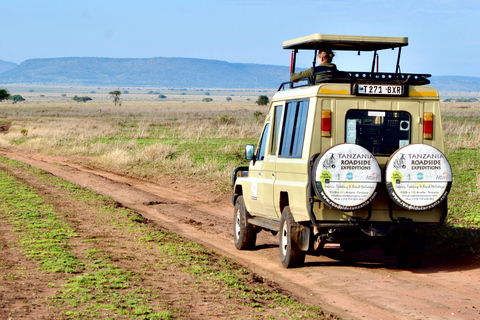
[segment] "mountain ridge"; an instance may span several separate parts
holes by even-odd
[[[284,66],[244,63],[232,63],[225,61],[194,58],[168,58],[164,57],[144,58],[71,57],[62,58],[42,58],[26,60],[19,64],[0,60],[0,84],[13,84],[74,85],[134,86],[220,88],[278,88],[281,83],[289,80],[289,67]],[[480,77],[458,76],[434,76],[430,78],[432,85],[440,91],[469,91],[480,92]]]

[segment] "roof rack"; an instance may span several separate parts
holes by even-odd
[[[425,85],[430,83],[429,77],[432,75],[428,74],[398,73],[353,72],[333,71],[324,71],[315,73],[312,79],[308,78],[303,79],[308,83],[299,85],[296,87],[307,86],[322,83],[332,83],[330,82],[339,83],[362,84],[371,84],[378,83],[400,85]],[[281,83],[278,91],[285,90],[287,85],[290,89],[294,88],[294,83],[291,81]],[[315,82],[312,81],[316,76],[321,74],[328,76],[316,80]]]

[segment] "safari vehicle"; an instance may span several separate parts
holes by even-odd
[[[255,248],[257,233],[264,230],[279,234],[280,259],[284,267],[298,267],[304,264],[306,254],[321,255],[325,244],[338,243],[344,251],[363,250],[379,244],[386,256],[396,255],[399,267],[420,267],[424,255],[426,229],[441,227],[447,215],[447,198],[452,182],[451,168],[443,152],[443,141],[438,91],[429,85],[429,74],[400,73],[400,60],[401,48],[408,45],[408,38],[350,36],[314,34],[285,42],[282,48],[292,50],[291,72],[295,72],[297,53],[308,50],[314,54],[313,67],[319,50],[325,48],[336,51],[373,52],[372,70],[368,72],[328,71],[328,75],[320,77],[313,76],[297,83],[283,82],[272,100],[257,147],[246,145],[245,154],[251,165],[236,168],[233,173],[234,242],[237,249],[246,250]],[[398,49],[395,72],[378,72],[378,51]]]

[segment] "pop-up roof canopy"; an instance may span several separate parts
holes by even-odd
[[[298,49],[302,50],[309,49],[314,50],[318,48],[327,48],[331,50],[356,51],[373,51],[387,49],[399,48],[408,45],[408,37],[387,37],[365,36],[332,35],[319,34],[313,34],[311,35],[283,42],[283,49]]]
[[[359,36],[341,35],[329,35],[317,33],[283,42],[283,49],[292,49],[290,73],[295,73],[296,61],[296,57],[299,50],[313,50],[314,54],[312,66],[314,73],[312,77],[308,79],[308,86],[319,82],[335,82],[364,83],[380,82],[402,84],[410,84],[421,85],[430,83],[428,79],[431,75],[427,74],[400,73],[400,57],[402,47],[408,46],[408,37],[402,37]],[[315,72],[317,51],[328,49],[335,51],[366,51],[373,52],[373,56],[371,72],[364,72],[342,71],[330,72],[329,76],[318,79],[317,75],[326,71]],[[395,73],[380,73],[378,70],[378,50],[394,49],[398,47],[398,55],[395,69]],[[283,88],[287,84],[292,88],[293,82],[282,83],[279,90]],[[375,73],[375,67],[377,67],[377,71]]]

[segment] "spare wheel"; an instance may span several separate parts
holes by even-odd
[[[366,149],[360,145],[348,143],[343,143],[331,147],[319,156],[314,163],[311,176],[312,182],[316,195],[328,206],[335,209],[343,211],[351,211],[358,210],[370,204],[377,194],[377,189],[381,181],[381,171],[378,163],[375,157]]]
[[[428,210],[436,206],[446,199],[451,187],[452,179],[452,173],[450,165],[447,159],[443,153],[434,147],[424,144],[411,144],[399,149],[391,155],[386,165],[385,174],[386,185],[389,195],[394,202],[401,207],[408,210]]]

